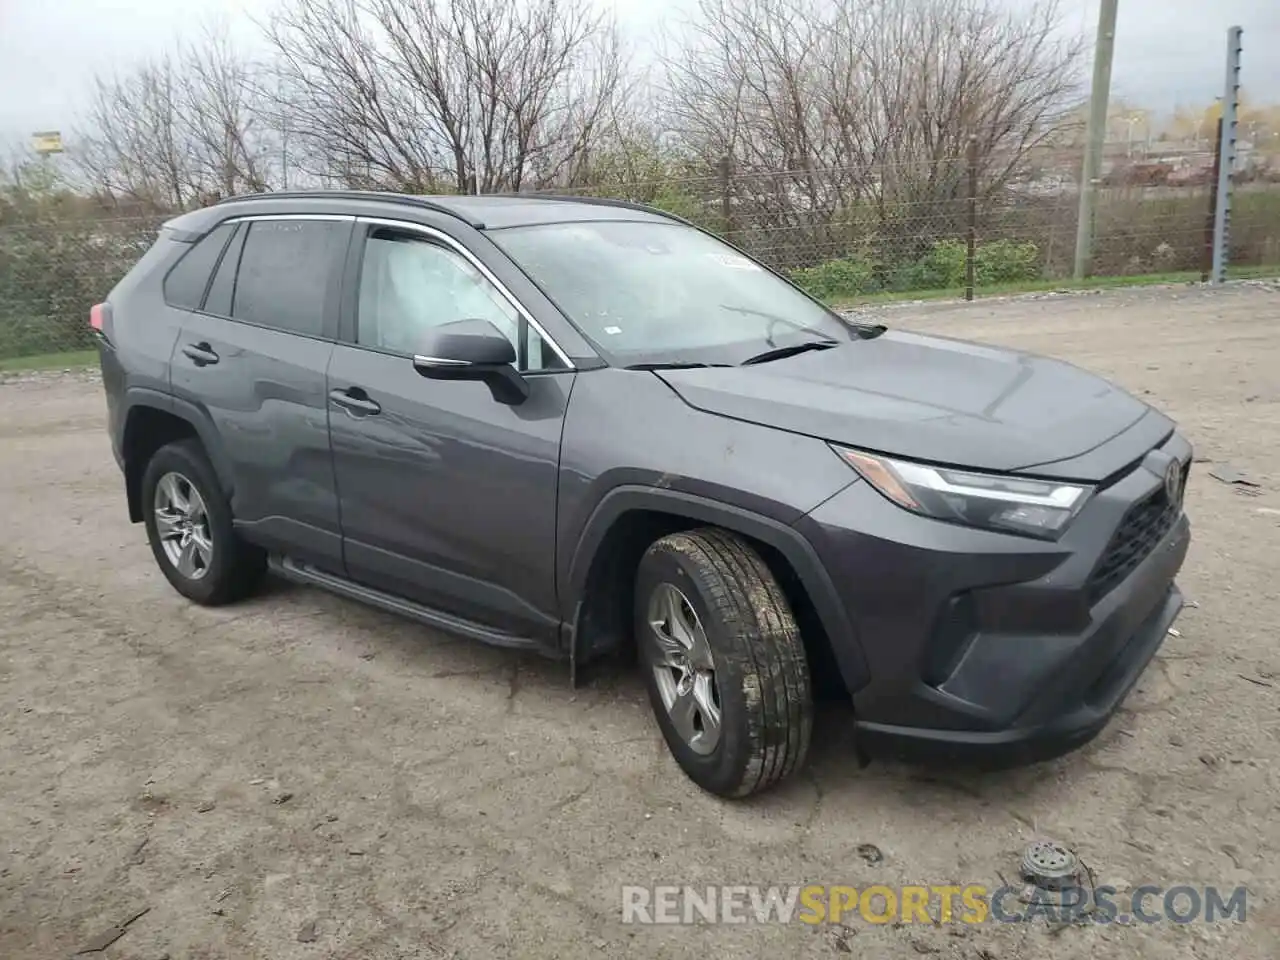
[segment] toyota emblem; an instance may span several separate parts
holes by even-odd
[[[1165,489],[1169,502],[1173,504],[1179,504],[1182,492],[1182,465],[1177,459],[1170,461],[1166,469],[1164,480]]]

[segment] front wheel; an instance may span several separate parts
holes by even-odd
[[[802,766],[811,738],[813,706],[809,669],[798,627],[782,590],[760,555],[740,537],[719,529],[705,528],[668,535],[650,546],[639,563],[636,588],[635,629],[650,699],[666,742],[683,771],[702,788],[725,797],[743,797],[773,786]]]

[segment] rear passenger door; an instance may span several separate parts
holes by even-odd
[[[342,569],[341,533],[327,422],[326,372],[336,334],[342,266],[354,221],[348,216],[269,216],[245,218],[235,223],[198,306],[187,313],[171,361],[174,397],[197,406],[214,424],[233,485],[232,508],[238,531],[252,542],[283,551],[335,572]]]

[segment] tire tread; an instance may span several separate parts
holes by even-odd
[[[679,532],[665,537],[649,549],[684,555],[697,568],[705,599],[727,633],[736,671],[741,675],[747,703],[750,753],[739,782],[730,786],[726,795],[743,797],[771,787],[794,773],[802,764],[810,746],[813,712],[809,669],[800,632],[783,591],[759,553],[732,531],[708,527]]]

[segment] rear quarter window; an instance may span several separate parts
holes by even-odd
[[[234,224],[222,224],[193,245],[171,269],[166,276],[163,283],[164,299],[169,305],[189,310],[200,309],[212,274],[234,229]]]

